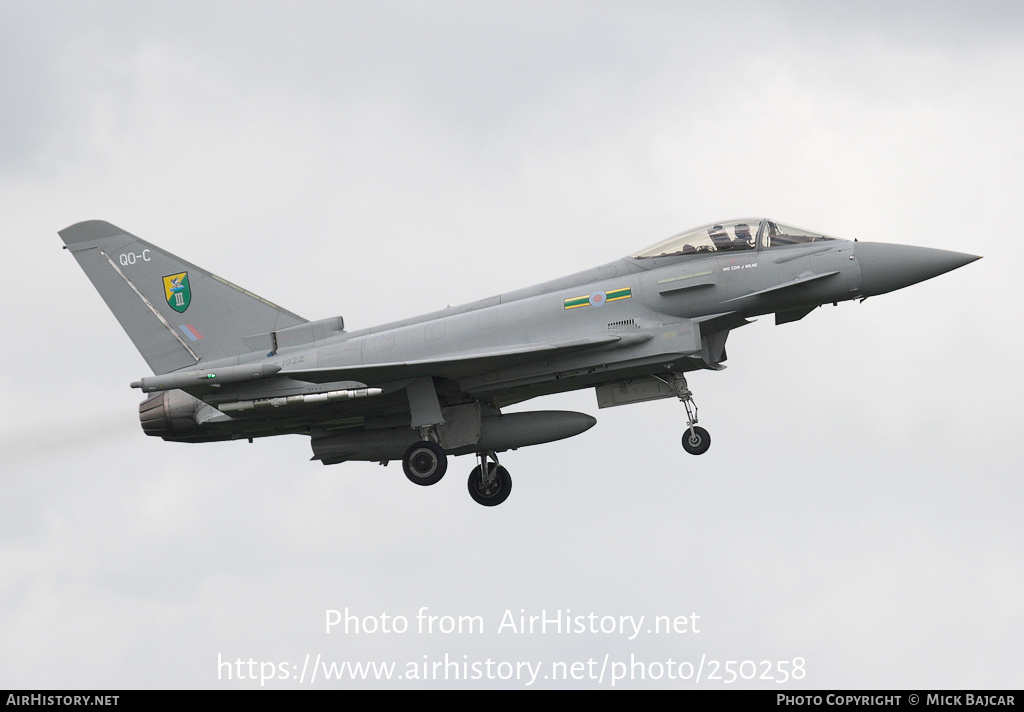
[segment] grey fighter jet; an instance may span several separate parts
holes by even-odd
[[[350,461],[401,461],[407,478],[419,485],[433,485],[445,475],[448,455],[475,454],[477,462],[467,481],[471,498],[487,507],[502,503],[511,491],[511,479],[496,453],[575,436],[595,425],[595,419],[584,413],[553,411],[503,413],[501,408],[543,395],[586,388],[595,389],[599,409],[676,396],[688,416],[681,447],[698,456],[710,447],[709,433],[701,426],[685,373],[699,369],[722,370],[728,333],[759,315],[774,313],[776,325],[797,321],[822,304],[880,295],[939,275],[979,259],[969,254],[903,245],[849,241],[759,218],[722,222],[687,231],[608,264],[531,287],[385,325],[348,332],[341,317],[309,321],[103,221],[80,222],[58,233],[155,373],[130,384],[147,395],[139,408],[144,433],[172,441],[193,443],[292,434],[309,435],[314,458],[326,465]]]

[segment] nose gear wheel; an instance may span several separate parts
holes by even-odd
[[[708,450],[710,446],[710,436],[705,428],[697,426],[691,426],[689,430],[685,431],[682,437],[682,446],[689,454],[696,455],[702,454]]]

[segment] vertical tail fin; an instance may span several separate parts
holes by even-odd
[[[249,352],[244,337],[293,326],[308,321],[128,233],[105,221],[85,221],[62,230],[58,233],[156,375],[194,365],[198,361],[222,358]]]

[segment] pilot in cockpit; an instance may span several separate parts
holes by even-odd
[[[727,248],[731,241],[728,234],[722,225],[717,224],[708,230],[708,234],[717,249]]]

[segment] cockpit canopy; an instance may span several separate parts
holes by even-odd
[[[637,259],[727,251],[755,250],[760,239],[761,248],[768,248],[836,239],[821,233],[785,225],[767,219],[751,218],[717,223],[696,228],[661,241],[633,255]]]

